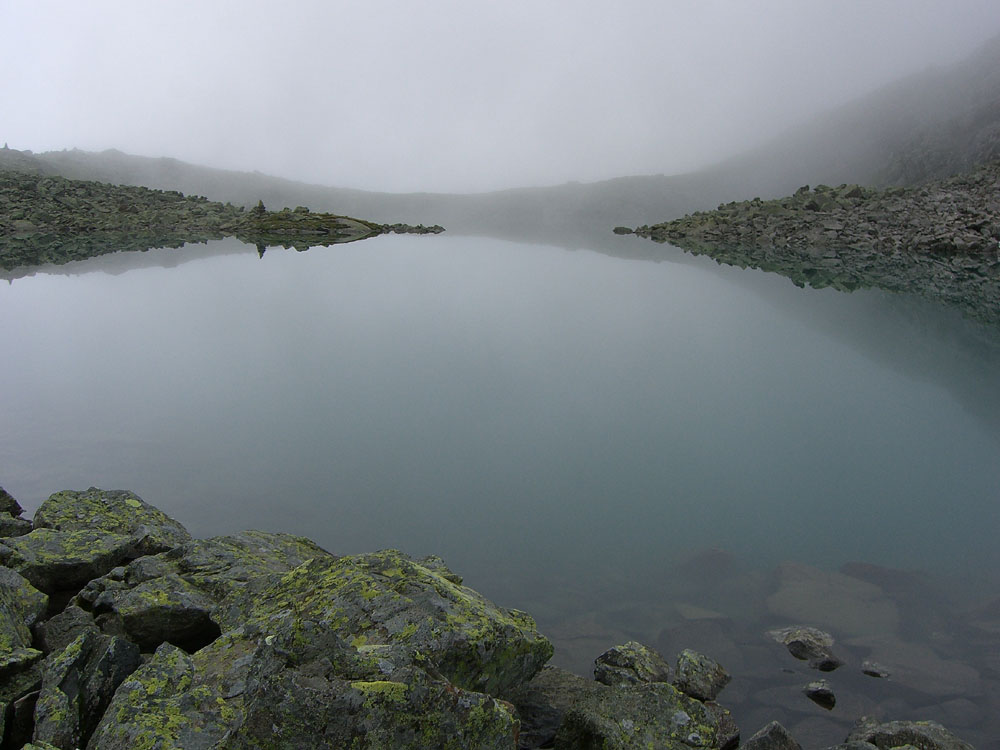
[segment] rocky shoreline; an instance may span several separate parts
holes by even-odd
[[[782,726],[772,721],[740,744],[740,729],[717,699],[731,675],[710,657],[685,648],[672,666],[651,648],[629,641],[598,656],[592,681],[546,664],[554,651],[528,614],[495,605],[470,588],[436,556],[415,560],[395,550],[340,557],[299,536],[256,531],[196,540],[177,522],[129,491],[55,492],[28,521],[16,500],[0,488],[0,748],[506,748],[681,748],[774,750],[800,747]],[[861,717],[839,750],[866,750],[913,747],[923,750],[969,750],[970,746],[934,722],[887,722]],[[815,629],[795,626],[769,633],[795,657],[826,673],[841,666],[831,636]],[[807,697],[825,708],[836,699],[824,680],[803,687]]]
[[[198,196],[186,196],[178,192],[71,179],[18,170],[0,169],[0,267],[5,270],[48,263],[60,264],[117,251],[141,251],[233,236],[257,247],[261,254],[269,245],[304,250],[314,246],[351,242],[389,233],[439,233],[445,230],[439,226],[384,224],[328,213],[314,213],[303,207],[273,211],[266,210],[262,203],[250,210]]]
[[[857,185],[802,187],[794,195],[775,200],[754,200],[726,204],[713,211],[699,212],[672,221],[630,229],[621,227],[614,230],[677,246],[694,254],[707,254],[722,263],[771,271],[787,276],[800,286],[831,287],[844,291],[873,287],[915,293],[961,309],[963,313],[993,326],[1000,325],[1000,162],[990,162],[967,174],[908,188],[871,189]]]

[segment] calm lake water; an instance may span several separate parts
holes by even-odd
[[[663,247],[663,262],[628,260],[595,252],[444,235],[440,237],[393,236],[304,252],[271,248],[263,257],[235,240],[50,267],[0,286],[0,472],[0,482],[31,511],[54,490],[94,487],[132,489],[203,537],[255,527],[307,535],[337,554],[396,547],[414,555],[439,554],[471,585],[500,603],[531,611],[558,646],[556,662],[580,671],[616,638],[637,638],[666,649],[691,621],[727,622],[734,643],[783,620],[765,600],[775,589],[775,565],[789,560],[831,572],[852,561],[926,572],[947,591],[962,582],[970,607],[1000,597],[1000,349],[995,335],[929,303],[886,293],[799,289],[781,277],[726,267]],[[732,702],[751,723],[769,711],[811,736],[841,741],[852,711],[897,705],[896,714],[921,707],[919,691],[872,697],[864,681],[844,685],[861,703],[829,714],[798,697],[751,704],[752,682],[734,681]],[[980,686],[926,697],[925,704],[965,701],[967,737],[988,739],[992,671],[974,663]],[[785,667],[818,678],[778,649],[774,680]],[[846,652],[864,657],[870,645],[839,631]],[[722,579],[753,574],[736,593],[711,577],[718,567]]]

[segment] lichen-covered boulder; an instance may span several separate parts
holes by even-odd
[[[673,684],[685,694],[702,701],[713,701],[721,691],[731,680],[731,676],[720,664],[709,657],[689,649],[685,649],[678,655],[676,675]]]
[[[207,687],[205,678],[195,683],[196,671],[192,657],[169,643],[159,647],[151,660],[134,672],[120,685],[91,738],[89,747],[98,749],[143,747],[153,749],[182,748],[196,750],[216,747],[228,728],[228,723],[238,716],[225,697],[232,691],[233,683],[225,679],[234,671],[245,679],[244,652],[232,654],[229,672],[210,675],[216,683],[214,690]]]
[[[151,660],[121,685],[88,747],[125,750],[136,745],[159,748],[344,747],[375,748],[514,748],[517,726],[514,707],[494,697],[532,677],[553,651],[526,614],[500,608],[443,576],[439,565],[428,568],[393,550],[350,557],[317,556],[287,572],[262,575],[233,590],[214,611],[223,634],[191,655],[166,642],[158,647]],[[136,567],[147,574],[174,565],[163,557]],[[127,582],[131,565],[119,576]]]
[[[95,750],[130,750],[134,747],[199,749],[214,748],[305,747],[316,748],[432,748],[514,750],[517,722],[510,705],[486,695],[462,690],[419,669],[402,670],[383,680],[348,680],[337,674],[329,659],[289,664],[288,655],[267,642],[267,638],[251,629],[231,632],[191,656],[167,643],[161,646],[150,661],[123,683],[88,745]]]
[[[132,583],[111,579],[106,576],[89,582],[77,597],[83,606],[90,606],[97,623],[104,632],[121,634],[138,644],[143,651],[151,652],[163,642],[168,641],[187,650],[195,650],[221,634],[210,614],[216,602],[176,574],[168,574]],[[151,558],[141,558],[140,563]]]
[[[16,517],[22,514],[23,510],[15,498],[8,493],[3,487],[0,487],[0,513],[6,513]]]
[[[132,492],[119,490],[101,490],[93,487],[85,491],[65,491],[55,493],[42,503],[34,515],[34,527],[53,529],[59,531],[99,531],[109,534],[127,536],[133,540],[134,557],[162,552],[189,541],[191,536],[182,525]]]
[[[330,554],[308,539],[287,534],[248,531],[233,535],[192,541],[159,555],[143,557],[88,583],[77,597],[80,604],[93,612],[102,630],[125,635],[150,653],[166,640],[191,652],[210,642],[222,632],[213,618],[214,608],[227,596],[240,594],[250,582],[258,583],[271,574],[286,572],[314,557],[334,558]]]
[[[122,681],[139,667],[141,659],[138,647],[125,639],[101,634],[94,626],[83,632],[63,649],[50,655],[45,663],[41,690],[35,706],[34,718],[35,722],[33,741],[47,743],[66,750],[85,746],[90,736]]]
[[[257,581],[267,574],[287,572],[313,558],[334,558],[331,554],[309,539],[284,533],[253,531],[244,531],[232,535],[196,540],[165,553],[163,559],[174,566],[174,571],[197,588],[217,600],[239,591],[250,582]]]
[[[318,664],[307,670],[284,670],[258,685],[246,702],[246,720],[227,743],[229,747],[252,748],[264,746],[326,748],[381,748],[516,750],[518,723],[512,706],[485,694],[460,689],[443,680],[431,678],[422,670],[407,670],[390,680],[346,681],[320,669]]]
[[[847,742],[867,742],[882,750],[888,750],[908,745],[912,745],[923,750],[973,750],[973,746],[957,737],[942,725],[929,721],[899,721],[881,722],[870,717],[861,717],[848,736]]]
[[[705,701],[704,705],[709,713],[715,720],[717,727],[717,745],[720,750],[735,750],[739,747],[741,735],[740,729],[730,711],[714,701]]]
[[[0,562],[20,573],[41,591],[52,593],[77,590],[91,579],[98,577],[137,555],[133,540],[127,536],[87,530],[65,532],[47,528],[38,528],[25,535],[6,539],[0,545]]]
[[[332,660],[344,678],[359,680],[383,679],[382,675],[412,664],[436,672],[463,689],[499,695],[531,678],[552,655],[552,645],[537,632],[533,619],[523,612],[498,607],[471,589],[458,585],[395,550],[338,558],[316,558],[281,576],[273,576],[268,584],[247,594],[229,597],[216,612],[222,631],[252,623],[290,651],[307,660],[321,654]]]
[[[596,681],[611,686],[670,681],[670,666],[656,650],[634,641],[630,641],[622,645],[615,646],[601,654],[595,661],[594,676]]]
[[[671,685],[664,683],[649,683],[640,685],[609,687],[581,696],[566,713],[556,738],[555,748],[563,750],[575,750],[579,748],[600,748],[604,750],[626,750],[649,747],[665,750],[719,749],[718,722],[702,703],[685,695]]]
[[[94,627],[95,623],[92,615],[76,606],[71,604],[61,612],[36,626],[34,630],[37,643],[46,654],[62,650],[77,638],[83,631]]]
[[[25,578],[9,568],[0,567],[0,676],[24,669],[41,658],[42,653],[33,647],[31,627],[44,615],[48,602],[48,597],[33,587]]]
[[[20,536],[29,533],[32,529],[32,523],[26,519],[15,516],[7,512],[0,512],[0,538]]]
[[[41,506],[34,516],[34,529],[26,535],[6,539],[0,546],[0,562],[18,571],[37,588],[48,593],[77,590],[89,581],[132,559],[165,551],[190,540],[190,536],[181,525],[131,492],[123,491],[105,491],[92,488],[83,492],[66,491],[53,494]]]

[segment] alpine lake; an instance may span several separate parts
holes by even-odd
[[[472,587],[500,604],[528,611],[557,648],[552,663],[588,675],[597,654],[632,639],[657,648],[670,662],[683,647],[704,651],[734,676],[718,700],[732,711],[746,738],[772,718],[781,721],[805,748],[840,743],[858,716],[937,720],[982,750],[1000,745],[1000,332],[925,299],[886,292],[799,288],[788,279],[609,234],[582,250],[480,237],[393,235],[301,252],[271,247],[263,255],[234,239],[8,272],[0,289],[0,481],[31,513],[50,493],[65,489],[131,489],[203,537],[253,528],[305,535],[339,555],[395,547],[415,557],[437,553]],[[844,666],[825,674],[794,658],[767,630],[805,624],[830,632]],[[810,702],[801,688],[824,677],[838,698],[832,711]],[[864,661],[875,661],[889,676],[863,675]],[[641,246],[647,258],[624,257]]]

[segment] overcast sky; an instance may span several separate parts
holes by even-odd
[[[0,139],[19,149],[108,148],[344,186],[383,190],[477,190],[686,170],[715,161],[759,142],[775,131],[911,72],[956,61],[1000,31],[1000,2],[993,0],[500,0],[214,1],[0,0]]]

